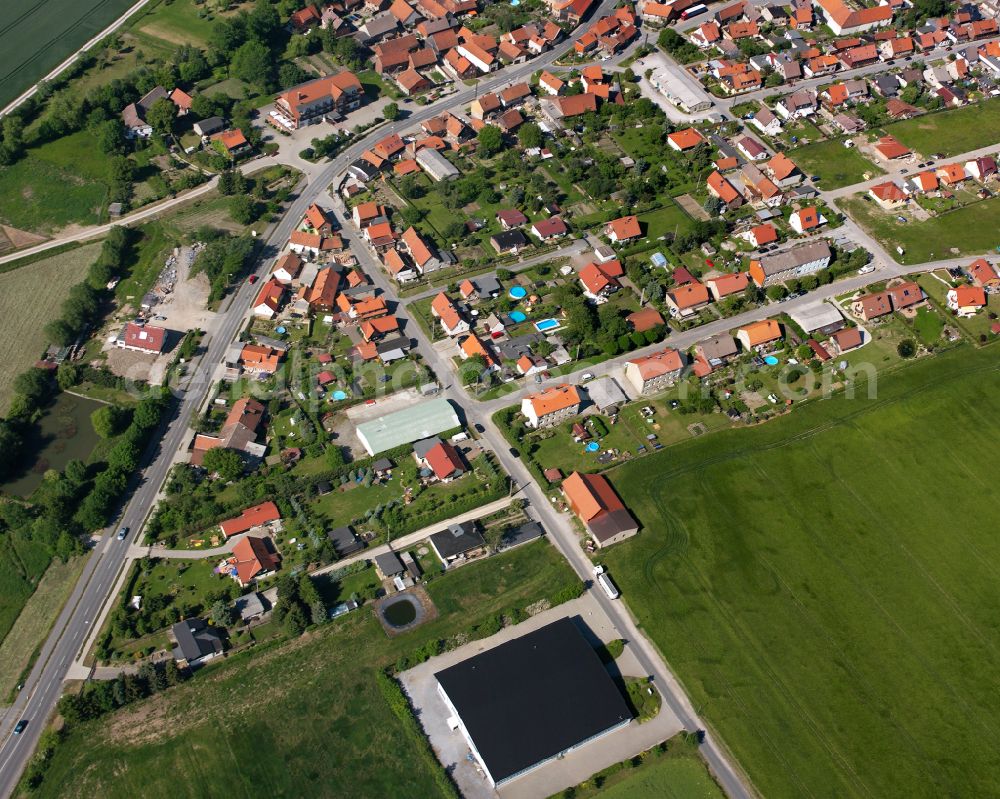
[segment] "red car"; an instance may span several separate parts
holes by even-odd
[[[258,279],[258,275],[251,275],[248,281],[251,285],[252,284],[256,283]]]

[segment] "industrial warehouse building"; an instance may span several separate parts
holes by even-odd
[[[358,425],[356,431],[359,440],[370,455],[375,455],[415,441],[443,433],[462,426],[455,410],[447,399],[433,399]]]
[[[682,111],[689,114],[707,110],[712,107],[712,101],[702,92],[696,91],[691,85],[692,79],[683,68],[667,62],[663,59],[661,66],[654,68],[649,79],[650,85],[663,95],[667,100]]]
[[[572,620],[564,618],[468,659],[435,674],[439,692],[453,718],[448,723],[457,726],[495,788],[527,772],[628,724],[633,718],[624,698],[591,644]]]

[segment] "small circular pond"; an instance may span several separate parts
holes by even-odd
[[[406,628],[422,621],[423,614],[421,604],[415,597],[408,595],[402,595],[381,605],[381,613],[386,623],[396,629]]]

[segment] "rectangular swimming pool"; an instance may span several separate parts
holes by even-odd
[[[538,332],[552,332],[560,327],[560,322],[556,319],[552,318],[548,318],[537,321],[533,324]]]

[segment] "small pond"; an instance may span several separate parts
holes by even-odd
[[[389,605],[383,609],[383,614],[387,622],[395,627],[401,627],[411,623],[416,619],[417,611],[416,605],[412,601],[404,600]]]
[[[90,414],[102,406],[100,402],[62,392],[27,437],[24,450],[26,456],[20,473],[14,478],[0,486],[7,493],[26,498],[41,484],[45,471],[49,469],[62,470],[70,460],[77,459],[86,461],[99,440],[91,425]]]

